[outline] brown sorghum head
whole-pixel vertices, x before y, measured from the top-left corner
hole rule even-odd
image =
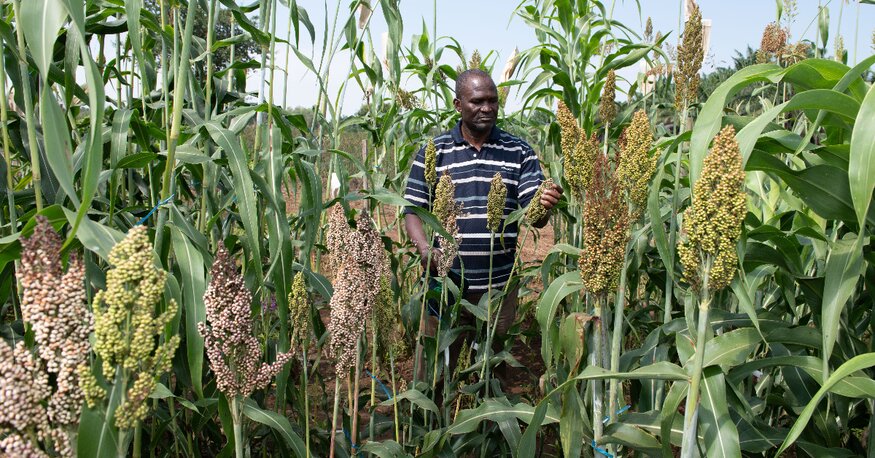
[[[62,240],[43,216],[37,216],[38,222],[31,237],[22,239],[21,264],[17,274],[23,290],[21,307],[23,320],[31,325],[39,357],[45,362],[47,371],[55,376],[55,388],[48,405],[48,416],[53,425],[77,425],[83,399],[77,376],[77,366],[86,362],[90,350],[88,336],[92,328],[92,316],[86,307],[85,276],[84,266],[75,256],[71,256],[66,275],[63,271],[60,258]]]
[[[587,291],[597,296],[606,293],[616,287],[621,270],[627,241],[629,224],[627,207],[621,195],[620,189],[610,169],[609,159],[599,153],[595,160],[593,175],[587,193],[583,214],[583,250],[579,259],[579,266],[583,283]]]
[[[507,194],[507,188],[502,179],[501,173],[497,171],[493,177],[487,199],[487,228],[494,233],[498,233],[501,228],[501,224],[504,216],[505,202]]]
[[[703,288],[703,274],[708,273],[708,290],[719,291],[730,283],[737,269],[736,244],[741,232],[742,223],[746,213],[746,194],[744,188],[745,174],[742,167],[742,161],[733,126],[728,125],[715,138],[710,154],[705,157],[701,178],[694,185],[691,208],[684,214],[684,229],[688,239],[678,247],[679,256],[684,268],[684,276],[696,290]]]
[[[355,352],[357,342],[369,318],[380,289],[380,279],[388,273],[387,259],[380,235],[371,219],[366,213],[362,213],[357,220],[357,229],[349,231],[349,238],[343,253],[330,253],[341,261],[340,268],[335,278],[334,292],[330,300],[330,321],[327,327],[331,337],[329,344],[330,353],[335,359],[335,371],[338,377],[343,376],[354,365],[356,357]]]
[[[603,88],[600,100],[599,109],[599,113],[602,123],[606,125],[612,122],[616,116],[617,110],[615,103],[616,75],[614,70],[612,69],[608,71]]]
[[[654,172],[659,156],[659,150],[651,157],[650,152],[652,147],[653,139],[648,118],[644,110],[638,110],[634,115],[631,123],[624,132],[622,145],[620,149],[620,158],[616,173],[620,185],[627,195],[633,219],[636,221],[646,204],[649,184]]]
[[[206,312],[206,322],[198,323],[198,329],[203,337],[210,368],[215,373],[217,389],[228,397],[240,396],[247,397],[256,389],[264,388],[291,358],[291,353],[278,354],[276,360],[273,364],[262,363],[261,344],[253,334],[253,320],[251,316],[251,295],[237,269],[233,259],[221,243],[210,271],[211,278],[204,296],[204,304]]]
[[[32,429],[46,432],[49,426],[47,414],[44,402],[51,395],[48,374],[41,369],[39,361],[26,347],[22,341],[13,347],[9,346],[5,341],[0,341],[0,430],[24,433]]]
[[[685,24],[682,44],[678,50],[676,75],[676,89],[675,106],[679,111],[684,104],[695,103],[700,78],[699,74],[704,56],[702,16],[698,6],[693,4],[690,10],[690,14]]]

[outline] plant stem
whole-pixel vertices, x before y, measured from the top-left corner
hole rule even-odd
[[[330,443],[329,458],[333,458],[335,456],[336,442],[337,420],[339,410],[340,398],[340,377],[335,376],[335,388],[334,403],[332,419],[332,425],[330,433]]]
[[[678,200],[678,195],[680,187],[680,176],[681,160],[683,149],[683,141],[677,145],[674,175],[674,182],[672,198],[672,209],[670,218],[669,241],[669,260],[670,264],[667,269],[673,271],[675,263],[675,254],[677,239],[677,216],[679,203]],[[668,323],[671,320],[673,291],[673,275],[667,273],[666,277],[665,288],[664,315],[664,323]],[[685,99],[680,120],[679,135],[683,134],[686,128],[686,123],[688,112],[688,105]]]
[[[610,370],[613,372],[619,372],[619,364],[620,354],[622,350],[623,330],[627,271],[629,266],[629,258],[625,256],[621,274],[619,287],[615,301],[615,306],[613,320],[613,331],[610,355]],[[610,381],[609,396],[609,410],[610,420],[613,424],[617,419],[618,405],[618,398],[622,396],[622,392],[619,388],[619,379],[612,378]]]
[[[435,392],[437,384],[439,362],[441,361],[439,347],[440,349],[440,333],[443,314],[444,310],[448,309],[447,304],[447,292],[446,277],[442,277],[442,281],[441,296],[437,320],[437,325],[435,333],[435,355],[432,388],[433,393]]]
[[[43,207],[39,150],[36,134],[36,121],[34,113],[33,99],[30,82],[29,66],[26,59],[27,51],[24,37],[23,26],[20,22],[20,0],[13,0],[13,6],[16,23],[16,32],[18,48],[19,64],[22,88],[21,95],[25,102],[25,110],[28,147],[30,153],[32,181],[35,194],[35,199],[37,212],[41,211]]]
[[[495,235],[494,231],[490,231],[489,271],[488,284],[486,292],[487,298],[487,302],[486,343],[483,351],[484,357],[481,369],[481,379],[485,384],[485,398],[489,397],[490,358],[491,344],[490,331],[492,320],[492,297],[491,292],[493,264],[493,259],[494,241]]]
[[[242,399],[238,396],[234,396],[230,406],[232,418],[234,439],[235,453],[235,458],[244,458],[244,441],[242,425],[242,407],[241,403]]]
[[[593,359],[594,367],[603,368],[602,353],[603,342],[602,339],[603,315],[603,303],[606,297],[604,294],[600,294],[595,300],[593,317],[594,337],[594,346]],[[593,415],[592,419],[593,429],[593,438],[596,442],[600,439],[603,433],[603,384],[601,380],[593,380]]]
[[[351,428],[351,455],[357,455],[357,448],[359,447],[358,438],[358,422],[359,418],[358,414],[359,404],[359,390],[362,365],[362,358],[360,357],[361,349],[362,336],[358,336],[356,348],[356,360],[355,375],[353,385],[354,387],[352,391],[353,397],[353,402]]]
[[[6,166],[6,179],[9,214],[10,230],[9,235],[14,234],[17,230],[18,225],[17,220],[17,211],[15,206],[14,189],[10,149],[10,139],[8,131],[8,114],[7,101],[5,96],[0,97],[0,126],[2,126],[3,155]],[[5,53],[0,53],[0,94],[6,94],[6,78]],[[17,309],[15,309],[15,316],[17,320]]]
[[[302,386],[304,402],[305,418],[304,417],[305,429],[305,436],[306,458],[310,458],[310,429],[309,422],[310,418],[309,409],[309,398],[306,391],[308,384],[308,363],[306,347],[302,345]]]
[[[394,401],[397,396],[394,356],[394,350],[390,348],[389,352],[390,360],[390,367],[392,387],[392,396]],[[398,410],[398,404],[397,399],[393,404],[394,424],[395,438],[396,442],[401,443],[401,440],[399,426],[400,424]]]
[[[141,458],[142,434],[142,426],[138,423],[134,430],[133,449],[132,454],[133,458]]]
[[[699,301],[699,313],[696,340],[695,358],[685,408],[683,436],[681,451],[681,457],[688,458],[695,456],[697,449],[697,423],[699,396],[704,360],[705,345],[710,333],[709,313],[711,300],[708,284],[708,279],[711,262],[706,260],[703,267],[703,283]]]

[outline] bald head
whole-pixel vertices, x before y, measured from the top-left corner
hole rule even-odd
[[[455,96],[460,99],[463,91],[470,87],[471,83],[475,80],[486,82],[495,88],[495,84],[490,75],[482,70],[477,68],[463,71],[457,75],[455,86]]]

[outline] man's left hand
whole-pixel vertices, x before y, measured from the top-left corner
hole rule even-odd
[[[550,210],[559,202],[563,193],[563,189],[559,185],[554,183],[549,187],[544,189],[540,197],[540,203],[545,209]]]

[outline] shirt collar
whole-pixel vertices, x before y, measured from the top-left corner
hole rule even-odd
[[[466,142],[462,134],[461,129],[461,121],[458,121],[451,131],[451,134],[455,143],[462,143]],[[487,139],[487,140],[494,141],[499,139],[501,131],[497,126],[493,126],[493,127]]]

